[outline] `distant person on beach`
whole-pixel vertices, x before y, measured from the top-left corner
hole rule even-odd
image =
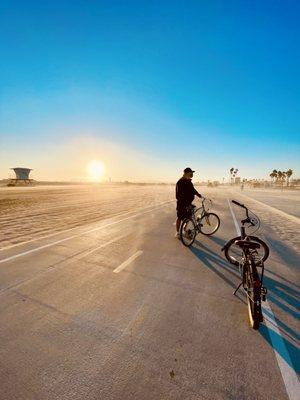
[[[192,204],[194,199],[195,195],[200,198],[203,196],[194,188],[192,181],[194,171],[188,167],[184,169],[183,175],[176,184],[177,213],[176,229],[176,233],[175,237],[179,238],[179,231],[182,220],[189,216],[187,207]]]
[[[244,184],[241,184],[241,188],[240,186],[242,192],[244,189]]]

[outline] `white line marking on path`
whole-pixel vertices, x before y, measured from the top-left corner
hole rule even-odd
[[[63,230],[46,235],[35,238],[25,241],[11,245],[3,247],[0,250],[0,252],[24,245],[48,238],[71,231],[75,229],[79,229],[80,227],[81,226],[77,226],[75,227],[74,227]]]
[[[73,230],[82,228],[85,225],[80,225],[82,226],[77,226],[56,232],[51,233],[46,235],[35,238],[25,241],[11,245],[1,248],[0,247],[0,252],[11,249],[12,248],[21,246],[26,244],[45,239],[65,233]],[[114,215],[108,218],[111,218],[122,217],[126,215],[131,214],[137,211],[141,211],[146,210],[150,207],[157,207],[174,201],[172,199],[171,201],[167,201],[156,205],[146,207],[142,207],[138,208],[134,211],[130,211],[122,214],[122,213]]]
[[[277,360],[289,398],[291,400],[298,400],[300,393],[300,384],[295,370],[290,366],[294,364],[292,364],[289,353],[287,349],[283,340],[274,315],[272,310],[267,300],[263,307],[269,314],[272,320],[272,324],[269,319],[265,317],[265,323],[268,329],[269,334]],[[280,353],[274,349],[280,348],[281,355]],[[283,356],[281,354],[284,354],[284,359]]]
[[[87,250],[78,257],[80,259],[81,259],[105,247],[106,247],[111,244],[118,241],[119,240],[125,237],[126,237],[126,235],[122,235],[115,238],[96,247],[89,250]]]
[[[168,201],[160,204],[149,210],[144,211],[134,215],[120,219],[121,220],[111,222],[101,226],[79,233],[63,239],[43,245],[33,249],[11,256],[8,257],[1,260],[0,259],[0,264],[16,259],[23,256],[37,252],[44,249],[52,247],[56,245],[67,241],[84,235],[90,233],[101,230],[108,227],[112,226],[125,221],[145,214],[150,212],[155,211],[161,206],[168,204],[174,201]]]
[[[141,250],[139,250],[116,268],[113,272],[115,273],[119,273],[120,272],[125,268],[133,261],[143,253],[143,251]]]
[[[227,199],[229,207],[234,223],[238,236],[242,235],[241,234],[241,231],[238,223],[232,208],[230,203],[229,199]]]
[[[110,245],[111,244],[116,242],[121,239],[125,237],[127,235],[121,235],[123,236],[119,236],[92,249],[89,249],[85,250],[78,256],[75,255],[75,259],[78,261],[95,252]],[[5,292],[11,289],[15,289],[21,286],[22,284],[30,282],[34,280],[39,277],[43,274],[50,272],[48,271],[53,271],[53,267],[50,269],[48,269],[38,272],[34,277],[20,281],[16,284],[6,287],[0,290],[0,295],[7,293]],[[54,267],[57,268],[57,266]]]
[[[273,312],[270,305],[266,299],[265,305],[263,307],[273,319],[273,323],[271,324],[266,317],[264,318],[266,322],[266,326],[268,329],[268,333],[270,337],[282,377],[288,396],[289,400],[298,400],[300,391],[300,384],[297,375],[295,371],[291,366],[292,365],[289,353],[282,337],[279,329]],[[240,229],[237,220],[230,203],[229,199],[227,199],[236,229],[238,235],[240,235]],[[280,354],[277,349],[281,349],[281,354]],[[285,358],[280,355],[284,353]]]

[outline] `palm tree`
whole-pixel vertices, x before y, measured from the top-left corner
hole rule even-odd
[[[277,181],[278,176],[278,172],[275,168],[269,175],[271,178],[273,182],[274,184],[276,179]]]
[[[234,168],[232,168],[234,167],[230,168],[229,172],[230,170],[230,181],[232,185],[233,178],[232,175],[233,177]]]
[[[277,175],[277,179],[281,184],[282,190],[283,188],[283,184],[285,180],[286,176],[285,172],[279,171],[278,171]]]
[[[273,184],[275,181],[276,176],[277,178],[277,172],[275,173],[274,171],[269,174],[269,176],[271,177]]]
[[[292,176],[293,172],[293,170],[292,169],[288,169],[285,173],[287,178],[287,186],[289,186],[290,177]]]

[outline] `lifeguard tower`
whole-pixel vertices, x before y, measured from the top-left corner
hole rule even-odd
[[[10,181],[8,184],[8,186],[15,186],[19,184],[22,185],[28,185],[32,183],[32,179],[29,178],[29,175],[32,170],[32,169],[20,167],[14,167],[16,168],[11,168],[15,173],[15,178],[10,179]]]

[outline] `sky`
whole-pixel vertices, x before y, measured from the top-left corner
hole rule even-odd
[[[184,167],[189,166],[196,170],[195,180],[228,179],[230,167],[238,168],[241,178],[266,178],[273,169],[294,169],[294,177],[300,177],[300,1],[230,1],[155,1],[104,1],[78,0],[26,1],[2,0],[0,6],[0,178],[8,178],[10,167],[21,166],[33,168],[33,177],[42,180],[83,180],[87,178],[86,168],[90,161],[99,160],[105,165],[105,179],[175,181],[181,174]]]

